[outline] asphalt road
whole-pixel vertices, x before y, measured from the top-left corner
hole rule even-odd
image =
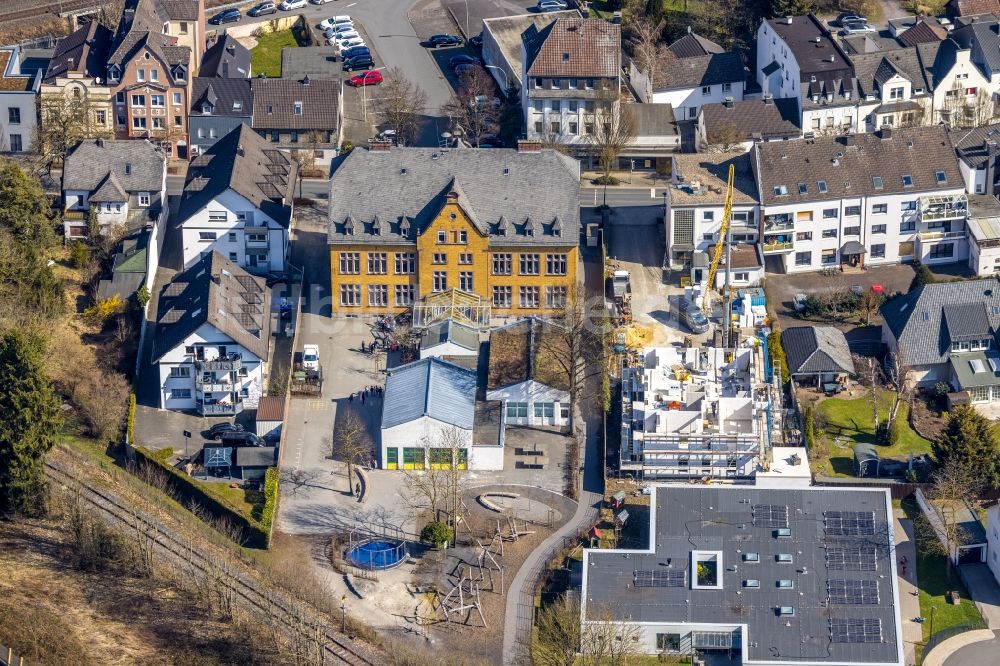
[[[308,4],[306,8],[289,12],[278,12],[279,17],[290,14],[305,15],[313,26],[329,16],[346,14],[362,24],[373,42],[374,49],[381,57],[387,67],[398,67],[407,79],[418,84],[427,94],[426,121],[416,144],[424,146],[437,146],[437,127],[444,131],[445,123],[434,123],[441,115],[440,109],[450,98],[453,92],[441,71],[434,62],[427,48],[423,46],[408,19],[405,9],[398,0],[355,0],[347,3],[342,0],[321,5]],[[273,19],[275,15],[253,18],[245,16],[239,22],[226,24],[221,28],[259,23]]]

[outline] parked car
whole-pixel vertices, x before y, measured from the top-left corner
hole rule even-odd
[[[239,432],[243,431],[243,426],[238,424],[224,422],[213,425],[209,430],[208,439],[212,440],[216,440],[223,436],[225,433],[232,432]]]
[[[559,2],[556,0],[541,0],[536,7],[538,12],[543,13],[560,11],[564,11],[569,7],[564,3]]]
[[[457,36],[449,34],[432,35],[428,41],[433,48],[437,48],[445,46],[453,46],[460,45],[462,42],[461,38]]]
[[[305,8],[307,4],[306,0],[283,0],[280,5],[280,9],[283,11],[288,11],[292,10]]]
[[[878,31],[876,28],[864,22],[850,22],[843,25],[842,32],[847,35],[856,34],[874,33]]]
[[[461,54],[453,57],[449,61],[449,67],[454,70],[461,65],[480,65],[481,61],[479,58],[465,54]]]
[[[384,79],[380,71],[371,70],[352,77],[348,80],[348,84],[356,87],[381,84]]]
[[[341,53],[341,57],[345,60],[364,55],[365,56],[371,56],[371,52],[367,46],[357,46]]]
[[[305,344],[303,347],[302,364],[305,369],[315,369],[319,367],[319,346],[315,344]]]
[[[257,17],[276,13],[278,10],[274,2],[266,1],[256,5],[247,12],[248,16],[253,17]]]
[[[240,10],[235,8],[231,8],[222,11],[212,17],[208,22],[214,25],[220,25],[226,23],[239,21],[242,17]]]
[[[353,25],[353,21],[349,15],[340,15],[336,16],[333,16],[323,20],[317,25],[320,29],[325,31],[334,26],[340,24],[349,24]]]
[[[354,47],[361,46],[367,46],[361,36],[338,40],[336,46],[339,50],[342,53]]]
[[[536,6],[540,9],[543,9],[543,6],[553,5],[559,8],[559,10],[566,10],[569,6],[567,1],[561,0],[539,0]]]
[[[342,41],[354,38],[360,38],[359,33],[352,28],[348,30],[340,32],[334,32],[331,34],[327,34],[328,41]]]
[[[311,4],[318,5],[324,4],[333,0],[309,0]]]
[[[267,445],[262,438],[252,432],[240,430],[238,431],[231,431],[223,432],[220,439],[223,446],[240,447],[254,446],[255,447],[263,447]]]
[[[337,36],[352,32],[356,32],[355,26],[351,23],[343,23],[339,24],[336,24],[325,30],[324,36],[329,39],[337,37]]]
[[[342,69],[345,71],[353,71],[365,69],[368,69],[374,66],[374,62],[370,54],[365,54],[363,55],[358,55],[344,60]]]
[[[680,306],[680,317],[683,323],[694,333],[699,334],[707,332],[709,328],[709,321],[702,311],[695,305],[686,299],[681,299]]]
[[[832,23],[833,25],[842,27],[849,23],[861,22],[862,23],[867,23],[867,19],[853,12],[841,12]]]
[[[497,97],[493,97],[491,98],[485,95],[478,95],[469,101],[470,108],[474,108],[479,106],[483,106],[490,104],[495,109],[500,107],[502,101]]]
[[[483,37],[482,33],[480,33],[469,40],[469,42],[472,46],[478,48],[482,48],[483,42]]]

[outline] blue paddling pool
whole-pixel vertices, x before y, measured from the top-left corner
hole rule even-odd
[[[401,563],[406,555],[405,542],[379,539],[371,539],[354,546],[347,552],[347,556],[354,565],[367,569],[386,569],[394,567]]]

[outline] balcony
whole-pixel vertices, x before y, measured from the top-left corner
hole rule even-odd
[[[965,231],[926,231],[924,232],[918,232],[918,238],[922,243],[965,238]]]
[[[786,231],[794,228],[794,220],[791,214],[781,214],[777,215],[765,216],[763,222],[763,229],[764,233],[775,231]]]
[[[200,378],[196,380],[196,387],[199,392],[231,392],[234,388],[234,383],[227,381],[223,381],[219,379],[204,380]]]
[[[958,195],[934,196],[919,197],[919,217],[922,222],[956,219],[963,219],[967,216],[968,206],[966,194]]]
[[[85,211],[81,210],[74,210],[68,209],[64,211],[62,216],[64,220],[69,221],[83,221],[85,218]]]
[[[770,252],[778,252],[789,251],[793,249],[793,243],[791,237],[787,235],[785,236],[770,237],[772,238],[765,237],[762,242],[762,248],[765,253]]]
[[[237,402],[235,403],[219,403],[207,404],[203,403],[199,404],[197,408],[199,413],[204,416],[234,416],[243,412],[243,402]]]
[[[240,354],[230,354],[226,357],[209,360],[195,360],[195,366],[199,372],[234,371],[239,371],[242,367],[242,358]]]

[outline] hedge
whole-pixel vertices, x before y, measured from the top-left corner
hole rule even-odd
[[[771,358],[772,368],[776,366],[780,369],[782,382],[787,383],[790,379],[790,374],[784,350],[781,343],[780,331],[777,327],[768,336],[768,352]]]
[[[271,495],[267,496],[262,524],[253,521],[234,508],[207,492],[199,483],[183,472],[157,458],[156,454],[143,447],[135,446],[138,464],[153,465],[167,472],[170,489],[182,504],[196,503],[210,515],[218,519],[227,520],[241,531],[245,539],[245,547],[267,549],[270,539],[270,527],[277,495],[277,468],[272,468],[267,471],[268,479],[273,476]]]
[[[134,428],[136,409],[136,397],[135,393],[130,393],[127,421],[127,444],[135,446],[134,433]]]
[[[265,501],[260,522],[269,542],[272,533],[273,521],[276,512],[279,490],[279,472],[277,467],[272,467],[267,469],[265,474],[264,489]]]

